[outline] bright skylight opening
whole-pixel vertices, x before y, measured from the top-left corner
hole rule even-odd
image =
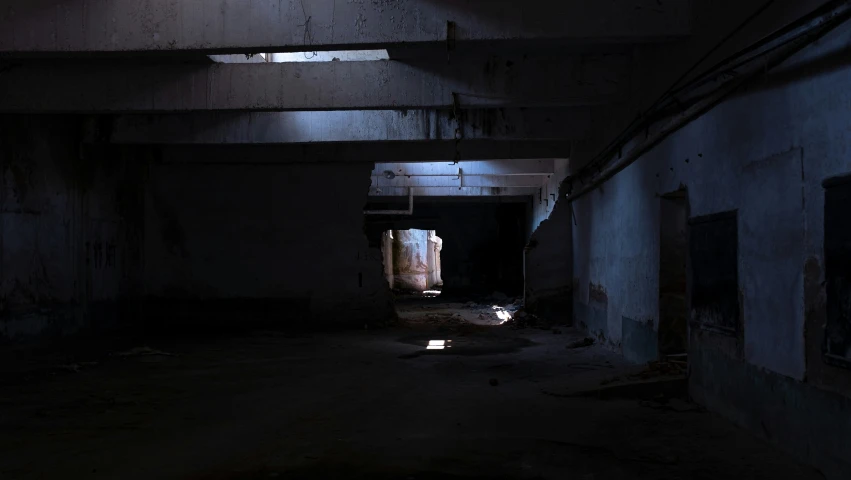
[[[268,54],[267,62],[275,63],[306,62],[357,61],[370,61],[389,60],[389,55],[386,49],[380,49],[378,50],[361,50],[339,51],[296,52],[282,53],[274,53]]]
[[[376,50],[325,51],[290,52],[272,53],[238,54],[216,55],[209,55],[210,59],[217,63],[291,63],[314,62],[327,62],[338,61],[342,62],[363,61],[374,61],[389,60],[389,55],[386,49]]]

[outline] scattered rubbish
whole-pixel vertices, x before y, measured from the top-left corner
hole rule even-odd
[[[603,364],[581,363],[575,363],[573,364],[569,364],[565,367],[586,370],[597,370],[606,368],[611,369],[615,367],[610,364]]]
[[[66,365],[61,365],[57,367],[57,369],[71,372],[76,373],[80,371],[80,365],[78,364],[68,364]]]
[[[696,404],[677,398],[668,398],[663,395],[651,400],[644,400],[640,402],[640,406],[658,410],[672,411],[680,413],[700,413],[704,411],[702,407]]]
[[[548,329],[551,327],[551,323],[544,320],[524,310],[521,309],[514,312],[513,317],[506,324],[515,329],[534,328]]]
[[[499,382],[498,379],[494,378],[492,378],[489,380],[489,384],[492,386],[498,386]]]
[[[146,356],[177,356],[174,354],[157,350],[151,348],[146,346],[142,347],[137,347],[121,352],[114,354],[116,356],[123,357]]]
[[[57,366],[55,369],[69,372],[76,373],[80,372],[83,367],[88,367],[97,365],[97,362],[74,362],[76,363],[65,364]]]
[[[671,354],[665,356],[665,361],[675,364],[683,365],[687,366],[688,362],[688,356],[687,352],[682,354]]]
[[[566,348],[571,349],[575,349],[582,348],[594,345],[595,341],[592,337],[586,337],[586,338],[569,343]]]
[[[647,368],[636,374],[630,376],[631,378],[644,380],[661,376],[684,375],[687,371],[687,363],[683,362],[671,362],[655,361],[647,364]]]
[[[500,364],[487,367],[489,369],[498,369],[509,368],[514,366],[514,364],[506,363],[508,364]]]

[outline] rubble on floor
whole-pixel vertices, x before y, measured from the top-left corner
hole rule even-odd
[[[587,347],[594,345],[595,341],[592,337],[586,337],[586,338],[569,343],[567,346],[568,349],[575,349]]]
[[[141,347],[137,347],[124,351],[116,353],[113,355],[120,357],[152,356],[175,356],[175,354],[153,349],[147,346],[143,346]]]
[[[505,297],[502,301],[496,301],[495,298],[504,298],[501,293],[493,296],[481,297],[464,302],[440,299],[439,301],[414,297],[398,298],[396,303],[400,318],[403,323],[413,324],[426,323],[454,323],[465,322],[476,325],[487,326],[495,326],[507,324],[521,308],[522,300]]]

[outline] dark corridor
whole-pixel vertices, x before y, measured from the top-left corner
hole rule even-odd
[[[510,296],[520,296],[523,289],[523,251],[526,241],[526,219],[527,205],[526,201],[510,202],[477,202],[433,201],[423,199],[416,207],[412,216],[365,216],[365,228],[371,248],[380,248],[382,235],[386,230],[405,230],[409,229],[436,230],[443,240],[442,263],[443,293],[449,295],[490,294],[494,292],[500,292]],[[394,203],[370,203],[367,208],[371,210],[385,210],[399,207]]]

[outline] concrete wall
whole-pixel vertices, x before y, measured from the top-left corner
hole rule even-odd
[[[531,236],[525,250],[524,274],[525,280],[525,305],[527,310],[552,321],[567,324],[572,324],[573,281],[572,276],[572,221],[571,206],[563,202],[558,202],[547,219],[542,222]]]
[[[553,321],[568,324],[572,323],[572,261],[571,230],[573,218],[570,205],[557,201],[567,193],[562,191],[561,185],[569,171],[569,162],[565,159],[557,159],[555,172],[541,188],[539,194],[532,197],[529,230],[529,236],[524,255],[524,284],[525,305],[528,310]]]
[[[566,159],[555,159],[555,172],[540,189],[537,195],[533,195],[531,206],[531,213],[528,217],[529,221],[529,235],[536,231],[543,221],[548,219],[555,208],[559,196],[559,192],[561,184],[569,172],[569,161]]]
[[[429,288],[428,252],[429,248],[428,231],[415,229],[393,231],[393,240],[392,251],[394,288],[405,291],[423,292]]]
[[[384,274],[390,289],[395,288],[395,282],[393,266],[393,241],[394,239],[392,229],[381,233],[381,248],[383,260]]]
[[[17,116],[0,118],[0,340],[26,340],[74,333],[87,328],[100,329],[116,327],[135,318],[131,303],[141,292],[142,183],[144,170],[142,161],[128,152],[86,152],[79,148],[79,123],[70,118]]]
[[[637,118],[644,115],[649,107],[661,97],[683,75],[690,72],[689,79],[706,69],[829,2],[831,0],[802,0],[767,2],[763,0],[701,0],[691,2],[691,34],[685,38],[665,44],[639,44],[632,52],[633,71],[629,84],[629,94],[625,95],[624,102],[607,107],[611,115],[595,123],[595,133],[572,144],[571,153],[571,168],[576,168],[587,163]],[[751,19],[746,28],[738,28],[747,19]],[[694,70],[695,62],[709,55]]]
[[[442,286],[440,266],[440,249],[442,245],[442,240],[436,236],[433,230],[389,230],[381,233],[381,244],[384,266],[384,274],[391,289],[415,292],[422,292],[437,286]]]
[[[436,235],[436,231],[430,229],[428,240],[428,287],[442,286],[443,283],[441,273],[441,253],[443,242],[441,238]]]
[[[851,371],[827,365],[820,357],[825,325],[824,253],[824,178],[851,172],[851,68],[848,64],[851,26],[847,26],[821,40],[763,79],[685,127],[598,189],[573,204],[577,224],[573,229],[575,318],[614,349],[639,352],[654,340],[659,321],[660,223],[660,196],[687,187],[691,217],[735,210],[738,224],[738,258],[741,328],[734,336],[690,328],[691,390],[696,399],[820,468],[828,478],[850,478],[851,468],[846,444],[851,432],[848,398],[851,394]]]
[[[371,249],[364,234],[364,212],[372,164],[326,165],[168,165],[152,166],[146,198],[145,272],[149,297],[163,306],[158,312],[174,312],[174,304],[187,305],[186,311],[196,312],[194,318],[170,318],[167,322],[205,323],[197,312],[217,312],[216,321],[235,323],[265,321],[273,325],[298,324],[314,319],[323,324],[379,324],[393,315],[392,303],[382,267],[382,254],[378,245]],[[232,318],[222,318],[221,311],[234,312]]]

